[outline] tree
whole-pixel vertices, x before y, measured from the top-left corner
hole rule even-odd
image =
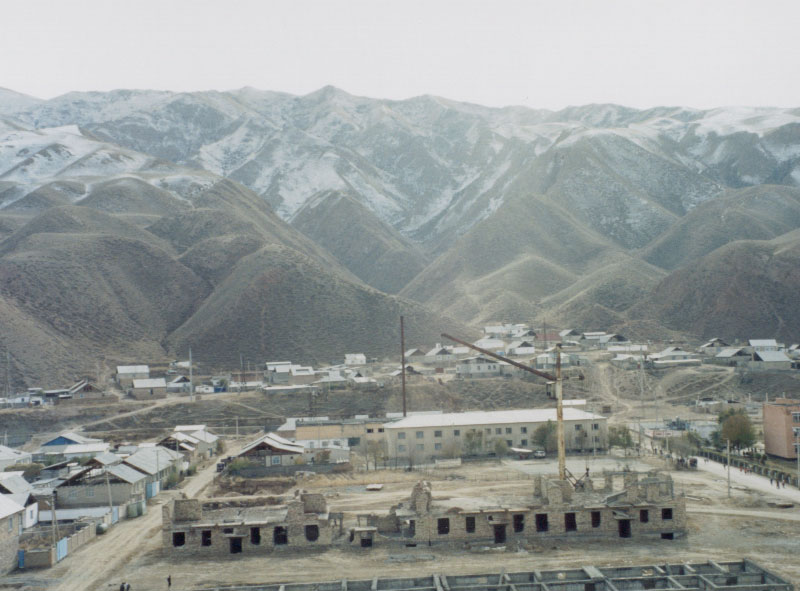
[[[442,455],[446,458],[457,458],[461,457],[462,453],[462,449],[460,441],[456,440],[452,440],[444,445],[444,447],[442,451]]]
[[[494,451],[497,457],[500,458],[504,457],[509,452],[509,447],[506,441],[499,438],[494,440],[493,447],[494,447]]]
[[[609,447],[623,447],[627,456],[627,451],[633,444],[631,433],[627,427],[621,426],[613,426],[609,428]]]
[[[557,447],[557,429],[556,424],[552,421],[548,420],[547,423],[540,425],[534,432],[532,438],[532,442],[543,449],[547,453],[554,451]]]
[[[483,432],[481,431],[471,430],[466,432],[464,437],[466,450],[468,455],[475,455],[481,451],[483,444]]]
[[[44,465],[39,463],[31,463],[29,464],[19,464],[7,466],[4,471],[8,472],[13,471],[23,471],[22,477],[29,481],[36,480],[44,467]]]
[[[388,453],[387,441],[382,439],[380,440],[367,440],[364,452],[367,466],[368,467],[370,458],[372,460],[374,469],[377,470],[379,461],[385,461]]]
[[[720,437],[724,441],[730,441],[731,445],[739,449],[752,447],[756,439],[755,432],[748,416],[743,413],[736,413],[727,417],[722,424],[721,433]]]

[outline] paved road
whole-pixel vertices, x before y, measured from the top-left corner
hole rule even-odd
[[[800,490],[792,486],[777,488],[774,484],[770,484],[769,478],[759,475],[750,473],[746,474],[733,466],[730,471],[732,488],[734,484],[742,485],[754,490],[767,493],[800,504]],[[698,469],[712,474],[724,480],[727,479],[726,467],[719,463],[710,460],[706,463],[703,458],[698,458]],[[735,495],[737,492],[734,488],[731,495]]]

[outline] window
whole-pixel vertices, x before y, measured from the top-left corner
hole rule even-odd
[[[404,432],[399,432],[397,436],[399,440],[400,439],[406,439],[406,433]]]
[[[416,447],[416,449],[420,451],[424,451],[425,447],[424,444],[417,444]]]
[[[564,516],[565,531],[569,532],[570,531],[577,531],[576,513],[565,513]]]
[[[671,532],[667,533],[661,533],[661,539],[669,540],[673,540],[674,538],[674,534]]]
[[[438,430],[434,431],[434,437],[437,438],[441,438],[442,436],[442,432],[441,430]]]
[[[329,443],[329,441],[322,441],[322,445],[323,449],[324,447],[328,447]]]
[[[445,535],[449,534],[450,528],[449,518],[439,518],[437,521],[437,533],[440,535]]]
[[[224,534],[232,534],[234,533],[234,529],[232,528],[224,528],[223,531]]]
[[[242,537],[233,537],[235,538],[230,538],[229,543],[229,550],[231,554],[242,553]]]
[[[306,540],[313,542],[319,539],[319,528],[317,524],[305,525],[305,536]]]
[[[574,427],[574,430],[577,431],[581,431],[582,429],[582,425],[578,424],[577,423]]]
[[[11,532],[13,531],[13,527],[14,519],[13,515],[9,517],[8,527],[8,531]]]
[[[528,431],[526,426],[522,426],[520,429],[520,432],[524,434],[526,434]]]
[[[506,427],[505,429],[505,433],[507,434],[511,434],[513,431],[514,430],[510,427]]]
[[[485,430],[487,434],[491,434],[491,428],[486,428]]]
[[[201,535],[201,545],[204,546],[211,546],[211,534],[212,534],[211,530],[202,530]]]
[[[513,528],[515,533],[520,533],[524,531],[524,514],[513,514]]]
[[[173,532],[172,537],[172,543],[174,547],[179,547],[185,545],[185,532]]]
[[[435,443],[434,447],[436,451],[437,450],[441,450],[442,448],[442,444],[440,443]]]
[[[378,432],[381,433],[385,432],[384,431],[384,428],[380,427],[382,428],[378,428]]]
[[[250,527],[250,543],[253,545],[260,545],[261,540],[260,529],[259,527]]]
[[[795,422],[800,422],[800,412],[792,412],[792,421]]]
[[[536,532],[547,532],[549,528],[548,521],[548,514],[536,514],[535,516]]]
[[[77,498],[77,490],[73,488],[71,489],[70,489],[68,494],[68,498]]]
[[[592,426],[592,430],[599,430],[599,424],[597,423],[593,423]]]
[[[523,446],[523,447],[528,445],[528,440],[526,439],[522,439],[520,442],[521,446]]]
[[[374,429],[372,428],[368,428],[367,427],[366,432],[369,434],[374,432]]]
[[[417,431],[416,434],[416,438],[419,439],[423,439],[424,437],[424,431]]]
[[[274,465],[279,465],[281,464],[281,460],[280,456],[272,456],[271,460],[271,464]]]
[[[90,488],[92,487],[86,489],[86,497],[93,497],[95,496],[95,492],[94,488]]]
[[[597,528],[600,527],[601,523],[601,512],[599,511],[592,511],[591,514],[591,524],[593,528]]]
[[[460,430],[456,429],[457,430],[454,430],[453,434],[455,437],[459,437],[460,435]]]
[[[273,541],[274,545],[284,545],[288,544],[288,532],[286,527],[278,526],[273,529]]]
[[[640,522],[645,523],[649,522],[649,511],[647,510],[640,510]]]
[[[662,520],[672,520],[673,518],[673,512],[672,508],[663,508],[661,511],[661,516]]]
[[[495,428],[495,434],[499,434],[498,435],[502,433],[502,428],[498,427],[499,428]]]
[[[465,519],[465,528],[467,533],[474,533],[475,531],[475,517],[473,516],[467,516]]]
[[[404,452],[407,450],[407,446],[402,444],[401,444],[397,446],[398,452]]]
[[[506,440],[506,443],[508,447],[512,447],[513,445],[513,440]]]

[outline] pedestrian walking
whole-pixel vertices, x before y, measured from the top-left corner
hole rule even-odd
[[[167,578],[168,589],[171,588],[171,573]]]
[[[120,586],[119,591],[126,591],[125,588],[126,584],[125,582],[121,582]]]
[[[770,475],[770,484],[772,487],[773,483],[773,479]]]
[[[130,583],[126,583],[125,587],[125,591],[131,591],[131,587]]]

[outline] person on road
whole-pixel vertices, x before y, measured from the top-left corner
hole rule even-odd
[[[171,588],[171,573],[167,578],[168,589]]]

